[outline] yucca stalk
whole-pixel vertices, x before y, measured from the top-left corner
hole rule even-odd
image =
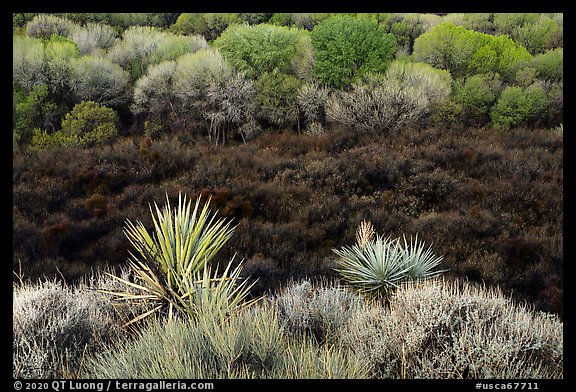
[[[358,227],[356,231],[356,240],[358,245],[363,246],[373,240],[375,233],[374,227],[370,221],[363,220]]]
[[[339,268],[336,269],[348,285],[359,292],[371,297],[387,299],[391,293],[399,287],[400,283],[409,280],[417,280],[429,278],[437,275],[446,270],[432,271],[443,259],[432,254],[431,247],[424,251],[425,245],[417,237],[409,242],[403,236],[403,242],[398,239],[383,238],[376,234],[376,238],[367,242],[361,241],[354,245],[331,250],[339,257],[336,261]]]
[[[105,291],[120,300],[133,300],[150,301],[153,305],[151,309],[131,320],[127,324],[136,322],[158,311],[165,311],[171,320],[176,312],[194,316],[202,306],[207,306],[225,313],[244,305],[243,301],[247,296],[252,285],[248,285],[246,281],[240,283],[240,265],[231,271],[232,258],[221,276],[217,277],[218,268],[212,275],[209,263],[231,236],[235,227],[230,227],[231,222],[216,218],[216,214],[209,210],[210,199],[200,208],[200,196],[192,210],[190,201],[180,195],[178,206],[173,212],[168,199],[162,211],[154,202],[154,210],[150,207],[155,231],[152,236],[140,221],[135,224],[127,220],[124,232],[137,253],[130,252],[131,258],[128,263],[134,274],[136,280],[132,282],[116,276],[110,275],[136,291],[113,292]]]

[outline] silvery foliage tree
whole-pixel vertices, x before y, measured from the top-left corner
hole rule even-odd
[[[88,100],[93,101],[108,106],[119,106],[127,100],[127,92],[129,81],[128,74],[121,67],[105,58],[96,57],[88,55],[73,60],[73,68],[71,77],[72,93],[77,101]]]
[[[199,36],[180,36],[158,30],[157,28],[146,26],[134,26],[129,28],[123,33],[122,38],[115,43],[108,52],[108,57],[110,60],[126,69],[132,67],[136,64],[140,64],[142,75],[150,65],[159,63],[168,60],[175,60],[179,57],[185,54],[194,52],[202,48],[206,48],[207,44],[204,38]]]
[[[210,138],[216,143],[225,139],[225,131],[236,126],[243,136],[248,136],[255,124],[253,120],[254,114],[253,102],[255,91],[253,83],[235,70],[227,63],[218,51],[210,49],[205,49],[179,57],[176,61],[166,61],[150,67],[145,75],[135,83],[133,113],[146,113],[158,115],[168,112],[185,126],[189,120],[198,120],[203,122],[208,130]]]
[[[41,41],[30,37],[24,37],[13,35],[13,81],[28,91],[30,91],[34,85],[47,83],[47,77],[45,73],[45,65],[44,46]]]
[[[68,19],[53,15],[47,14],[39,14],[27,23],[26,28],[27,35],[31,37],[49,39],[54,34],[59,35],[64,37],[68,37],[73,29],[75,29],[78,25]]]
[[[431,104],[436,101],[448,98],[451,90],[451,75],[446,71],[435,69],[428,65],[419,63],[406,63],[397,61],[392,64],[384,75],[376,74],[368,75],[360,81],[355,83],[350,91],[340,93],[329,97],[326,112],[328,120],[350,127],[366,131],[385,131],[418,125],[430,112]]]
[[[305,125],[307,130],[316,129],[322,129],[325,121],[326,113],[326,109],[329,93],[329,89],[313,82],[304,84],[300,89],[297,96],[297,101],[299,109],[304,119]]]
[[[74,28],[70,35],[70,39],[76,44],[82,55],[93,53],[96,49],[108,49],[113,46],[117,38],[117,32],[110,25],[95,23],[88,23],[84,26]]]

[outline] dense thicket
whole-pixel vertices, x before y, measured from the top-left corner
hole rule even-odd
[[[260,278],[255,290],[271,289],[286,278],[320,274],[333,275],[332,248],[354,242],[354,230],[363,219],[372,220],[378,232],[394,236],[419,234],[427,243],[433,243],[435,253],[444,255],[443,267],[450,268],[450,274],[498,285],[536,303],[539,308],[562,312],[563,211],[562,204],[563,190],[562,135],[555,130],[514,129],[503,132],[497,130],[429,128],[397,131],[385,136],[364,135],[352,130],[334,129],[320,136],[270,133],[244,144],[213,147],[184,132],[155,141],[145,137],[123,138],[111,144],[84,149],[73,148],[30,152],[14,151],[13,263],[16,269],[19,263],[29,276],[58,275],[57,268],[70,279],[80,276],[97,266],[125,264],[130,246],[122,231],[125,219],[140,219],[150,228],[148,204],[184,192],[193,197],[202,194],[212,197],[212,205],[239,224],[236,235],[222,251],[223,260],[235,253],[245,260],[245,273]]]
[[[289,276],[332,273],[331,248],[352,241],[352,233],[361,219],[371,219],[381,232],[397,236],[417,233],[443,254],[452,274],[500,285],[536,303],[539,308],[562,313],[562,228],[563,14],[264,14],[85,14],[13,14],[13,124],[14,266],[21,264],[28,276],[55,275],[57,268],[70,280],[85,274],[90,268],[126,262],[128,243],[121,230],[126,218],[147,220],[149,203],[180,193],[211,195],[214,206],[239,223],[238,235],[222,257],[237,253],[246,259],[246,274],[261,277],[256,290],[270,289]]]

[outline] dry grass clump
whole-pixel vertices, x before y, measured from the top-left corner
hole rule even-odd
[[[530,378],[563,378],[563,325],[555,315],[535,312],[523,305],[514,304],[497,290],[478,287],[470,284],[436,280],[418,283],[413,282],[407,283],[392,297],[388,309],[374,307],[367,312],[357,313],[347,327],[341,331],[342,342],[373,367],[373,377],[384,378],[444,378],[448,379],[477,378],[523,379]]]

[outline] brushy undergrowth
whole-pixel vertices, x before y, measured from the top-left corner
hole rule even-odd
[[[130,308],[114,309],[111,302],[94,288],[116,289],[117,282],[98,275],[78,286],[69,286],[51,281],[33,285],[28,283],[14,287],[14,377],[31,378],[390,378],[458,379],[463,378],[539,379],[563,378],[563,324],[556,315],[539,312],[525,305],[516,304],[498,290],[463,282],[436,279],[402,284],[384,307],[379,302],[368,302],[361,296],[333,283],[304,281],[292,282],[275,294],[247,308],[238,309],[225,318],[208,308],[195,318],[174,317],[170,322],[160,316],[139,324],[137,332],[128,333],[120,327],[125,321],[143,310]],[[120,318],[117,310],[128,312]]]
[[[88,361],[83,377],[126,378],[180,378],[365,378],[368,374],[367,367],[340,347],[331,346],[321,347],[311,340],[303,336],[296,340],[289,340],[275,310],[265,305],[232,314],[224,320],[209,312],[200,313],[196,319],[174,319],[166,323],[155,320],[137,341],[128,343],[121,341],[109,350]]]
[[[409,282],[396,292],[389,304],[389,309],[374,307],[367,312],[357,313],[354,318],[341,332],[342,342],[373,368],[372,378],[434,378],[453,379],[472,378],[476,379],[495,378],[500,379],[563,378],[563,325],[555,315],[534,311],[526,306],[513,303],[498,290],[464,283],[437,280],[421,282]]]
[[[123,306],[116,306],[109,301],[104,294],[98,293],[95,288],[116,289],[118,283],[97,272],[74,287],[55,280],[47,280],[36,283],[22,282],[14,286],[13,305],[13,378],[59,378],[76,377],[85,357],[104,348],[106,344],[126,335],[121,326],[125,321],[144,308],[127,303]],[[128,274],[125,270],[121,275],[128,279]]]

